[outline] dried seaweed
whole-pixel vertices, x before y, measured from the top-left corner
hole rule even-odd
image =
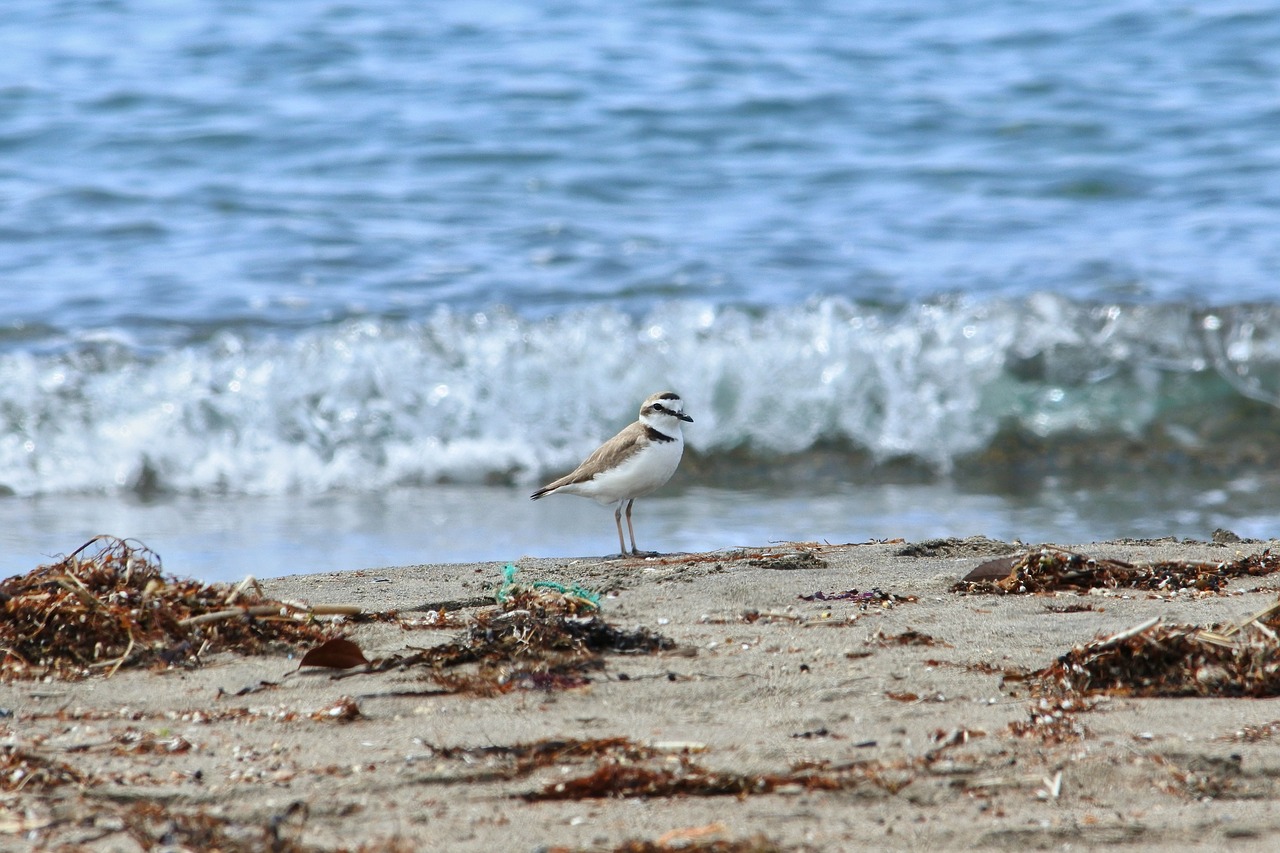
[[[57,562],[0,582],[0,678],[80,678],[96,672],[113,673],[121,667],[148,664],[160,666],[195,665],[206,652],[227,650],[243,654],[260,654],[279,644],[290,647],[323,639],[332,633],[314,621],[306,607],[265,599],[252,585],[205,584],[162,574],[159,556],[137,541],[99,536]]]
[[[807,595],[803,594],[796,596],[800,600],[811,602],[823,602],[846,601],[856,605],[865,610],[873,606],[886,608],[903,603],[913,603],[917,601],[916,595],[900,595],[883,591],[877,588],[861,592],[855,588],[835,593],[825,593],[819,590]]]
[[[900,634],[894,635],[885,634],[882,630],[878,630],[866,640],[867,644],[883,647],[900,646],[937,646],[952,648],[951,644],[938,640],[930,635],[912,629],[908,629]]]
[[[723,562],[744,562],[754,567],[781,570],[813,569],[826,567],[828,562],[817,555],[840,547],[816,542],[783,543],[788,550],[746,549],[735,549],[723,552],[680,554],[645,559],[645,564],[661,566],[676,566],[715,562],[718,566]]]
[[[794,552],[766,553],[754,558],[747,560],[748,564],[754,567],[778,570],[795,570],[824,568],[828,565],[827,561],[818,557],[811,550],[799,550]]]
[[[1280,737],[1280,720],[1275,720],[1262,724],[1245,726],[1231,734],[1217,739],[1248,743],[1255,743],[1272,740]]]
[[[1003,558],[980,565],[952,588],[955,592],[1013,594],[1124,588],[1169,593],[1191,590],[1206,593],[1221,593],[1232,578],[1267,575],[1280,570],[1280,559],[1269,550],[1223,562],[1163,561],[1148,563],[1132,563],[1112,558],[1097,558],[1052,547],[1044,547],[1015,558]]]
[[[589,775],[548,784],[542,790],[521,795],[526,801],[571,800],[610,798],[644,798],[690,796],[741,796],[772,793],[784,786],[801,790],[838,790],[853,785],[852,777],[812,771],[778,774],[752,774],[708,770],[694,763],[681,762],[678,767],[662,767],[652,768],[624,762],[610,762],[602,765]]]
[[[734,840],[718,838],[704,840],[677,835],[671,839],[661,838],[655,841],[637,840],[630,840],[610,849],[607,853],[692,853],[785,853],[803,848],[785,847],[762,834],[757,834],[749,838]],[[574,853],[563,848],[553,848],[548,853]]]
[[[363,841],[354,846],[319,846],[300,841],[310,811],[304,802],[296,801],[266,819],[238,820],[203,809],[187,810],[154,801],[135,802],[124,805],[100,799],[81,799],[77,804],[75,822],[35,818],[25,831],[28,840],[35,842],[35,849],[46,850],[117,849],[208,851],[223,853],[377,853],[410,853],[420,847],[396,837]],[[54,835],[59,824],[64,832],[70,831],[72,838],[58,839]]]
[[[118,754],[175,754],[189,752],[194,745],[186,738],[180,735],[171,735],[163,738],[154,732],[144,731],[131,727],[112,738],[116,745],[114,752]]]
[[[188,813],[173,810],[156,803],[143,802],[132,805],[122,816],[125,832],[144,849],[151,849],[156,846],[201,850],[218,850],[227,853],[249,853],[253,851],[270,850],[274,853],[304,853],[308,848],[281,833],[280,821],[273,821],[265,826],[238,824],[203,811]]]
[[[1030,707],[1028,720],[1011,723],[1008,729],[1013,736],[1039,739],[1052,745],[1080,740],[1087,733],[1077,716],[1093,708],[1100,696],[1133,697],[1175,697],[1264,698],[1280,696],[1280,601],[1233,624],[1208,628],[1186,625],[1168,625],[1157,616],[1123,631],[1073,647],[1050,666],[1025,676],[1031,690],[1040,697]],[[1237,733],[1239,739],[1266,738],[1266,729]]]
[[[652,758],[660,753],[658,749],[637,743],[623,736],[588,740],[568,739],[547,739],[529,743],[475,747],[429,747],[438,758],[471,762],[484,761],[504,767],[503,775],[508,778],[521,777],[542,768],[594,759],[606,759],[619,762],[634,762]]]
[[[527,801],[635,798],[731,796],[738,797],[785,792],[850,790],[870,786],[895,794],[914,782],[919,771],[927,769],[947,750],[962,741],[945,742],[921,757],[892,762],[862,761],[833,766],[821,761],[798,764],[788,771],[776,773],[745,773],[709,770],[683,756],[654,767],[623,760],[606,761],[588,775],[549,783],[540,790],[517,795]]]
[[[344,696],[339,698],[329,705],[310,714],[311,719],[320,722],[335,722],[346,723],[361,719],[363,715],[353,697]]]
[[[518,689],[558,690],[589,684],[588,673],[604,668],[604,654],[649,654],[675,648],[674,641],[643,628],[624,630],[604,621],[590,601],[549,588],[530,587],[517,589],[498,606],[472,616],[463,634],[451,642],[374,662],[361,673],[423,667],[445,692],[495,695]]]
[[[0,747],[0,790],[9,793],[28,789],[45,791],[65,785],[83,786],[92,783],[92,777],[63,762],[13,746]]]
[[[1092,707],[1092,703],[1083,703],[1075,699],[1060,696],[1052,699],[1042,698],[1030,706],[1027,720],[1010,722],[1008,729],[1011,734],[1020,738],[1032,738],[1054,745],[1079,741],[1085,736],[1085,729],[1078,719],[1077,714]]]
[[[1167,625],[1157,617],[1119,633],[1077,646],[1035,676],[1047,694],[1064,696],[1104,693],[1112,696],[1167,697],[1207,696],[1256,698],[1280,696],[1280,601],[1264,610],[1234,624],[1207,628],[1185,625]]]

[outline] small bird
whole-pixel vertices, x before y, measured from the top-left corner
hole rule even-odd
[[[637,548],[632,523],[632,509],[635,499],[649,494],[667,482],[679,464],[684,448],[681,422],[692,422],[692,418],[683,412],[683,401],[676,393],[668,391],[652,394],[640,407],[639,418],[597,449],[571,473],[544,486],[530,496],[534,500],[559,492],[591,498],[604,505],[617,504],[615,514],[621,554],[628,554],[622,534],[621,520],[624,503],[633,556],[644,556]]]

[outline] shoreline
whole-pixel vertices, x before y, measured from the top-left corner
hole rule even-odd
[[[1105,697],[1067,716],[1078,729],[1016,731],[1034,717],[1030,685],[1009,673],[1046,668],[1075,645],[1149,621],[1206,626],[1234,622],[1276,601],[1280,574],[1234,579],[1223,594],[1157,594],[1133,590],[1032,595],[961,594],[952,590],[961,577],[988,560],[1029,549],[978,537],[935,542],[821,546],[803,543],[647,560],[520,559],[518,581],[576,585],[600,592],[602,619],[621,629],[645,629],[673,640],[676,648],[647,654],[607,653],[582,687],[510,689],[495,695],[448,694],[415,668],[351,674],[296,669],[296,657],[214,654],[202,668],[158,673],[132,669],[76,682],[0,683],[1,726],[10,749],[80,773],[80,781],[5,787],[0,802],[0,846],[31,850],[71,842],[89,850],[142,850],[129,831],[146,805],[250,836],[268,826],[297,849],[611,850],[642,841],[682,850],[717,841],[780,850],[1089,848],[1123,841],[1129,849],[1271,849],[1280,839],[1280,764],[1270,740],[1280,737],[1280,702],[1274,699]],[[460,632],[424,627],[441,608],[463,621],[489,609],[504,563],[476,563],[332,572],[262,580],[264,592],[274,598],[398,611],[402,620],[353,625],[347,635],[373,660],[449,642]],[[1090,556],[1130,561],[1224,561],[1277,543],[1121,541],[1064,547]],[[648,773],[648,784],[749,784],[760,788],[717,796],[690,790],[659,796],[618,790],[609,798],[555,799],[556,784],[580,783],[609,768]],[[530,760],[532,745],[574,744],[566,753]]]

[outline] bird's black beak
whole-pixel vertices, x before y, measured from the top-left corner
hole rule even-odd
[[[680,420],[688,422],[693,422],[693,420],[690,416],[683,412],[675,413]]]

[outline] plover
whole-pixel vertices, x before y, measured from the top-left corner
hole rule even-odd
[[[637,549],[632,522],[632,509],[635,499],[649,494],[667,482],[676,469],[682,456],[684,443],[680,422],[692,422],[692,418],[683,412],[683,401],[676,393],[668,391],[654,394],[645,400],[640,409],[639,418],[597,449],[571,473],[544,486],[530,496],[535,500],[558,492],[591,498],[604,505],[616,504],[615,515],[621,553],[628,554],[622,533],[621,520],[624,503],[633,556],[643,554]]]

